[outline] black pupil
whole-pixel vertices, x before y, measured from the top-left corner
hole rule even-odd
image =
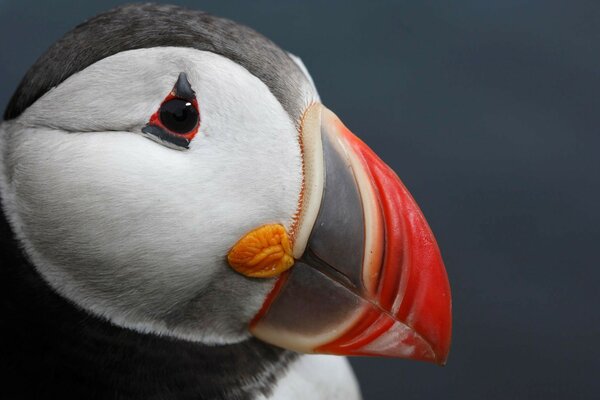
[[[197,126],[199,117],[198,112],[189,100],[188,101],[181,99],[172,99],[162,104],[159,111],[159,116],[162,123],[167,129],[176,133],[183,134],[189,133]]]

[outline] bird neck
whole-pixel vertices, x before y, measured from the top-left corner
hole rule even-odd
[[[0,361],[6,374],[0,387],[0,398],[128,398],[132,399],[161,398],[195,399],[212,398],[252,399],[261,394],[268,394],[297,354],[251,339],[231,345],[211,346],[136,332],[115,326],[80,309],[55,293],[36,272],[19,247],[4,215],[0,212]]]

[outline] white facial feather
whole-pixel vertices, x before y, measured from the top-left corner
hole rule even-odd
[[[224,261],[228,250],[246,231],[267,223],[280,223],[289,228],[298,206],[302,180],[302,162],[297,130],[292,120],[264,83],[234,62],[213,53],[184,48],[166,47],[126,51],[102,60],[71,77],[39,99],[16,120],[3,123],[0,134],[1,180],[4,208],[17,235],[38,270],[54,289],[75,303],[122,326],[209,343],[235,342],[247,337],[246,324],[259,309],[274,280],[253,280],[234,273]],[[187,151],[174,150],[143,137],[140,131],[174,85],[180,72],[185,72],[197,96],[201,115],[200,129]]]
[[[289,367],[285,375],[279,379],[272,393],[268,396],[261,396],[256,400],[302,400],[306,399],[317,400],[361,400],[360,389],[350,365],[347,359],[343,357],[327,355],[303,355],[294,361]]]

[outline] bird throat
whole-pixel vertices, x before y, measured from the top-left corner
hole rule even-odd
[[[37,273],[20,248],[3,214],[0,210],[0,362],[3,366],[5,383],[0,386],[0,398],[84,398],[88,399],[123,398],[133,399],[162,398],[194,399],[219,398],[252,399],[260,394],[268,395],[297,354],[253,339],[230,345],[211,346],[136,332],[113,325],[109,322],[88,313],[56,294]]]

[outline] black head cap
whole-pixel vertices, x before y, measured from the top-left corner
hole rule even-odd
[[[203,12],[170,5],[134,4],[120,7],[99,15],[79,25],[50,47],[27,72],[10,101],[4,115],[5,120],[16,118],[46,92],[74,74],[102,59],[126,50],[163,46],[186,47],[209,51],[226,57],[239,64],[264,82],[295,122],[305,107],[300,91],[307,78],[286,52],[262,35],[249,28],[226,19],[213,16]]]

